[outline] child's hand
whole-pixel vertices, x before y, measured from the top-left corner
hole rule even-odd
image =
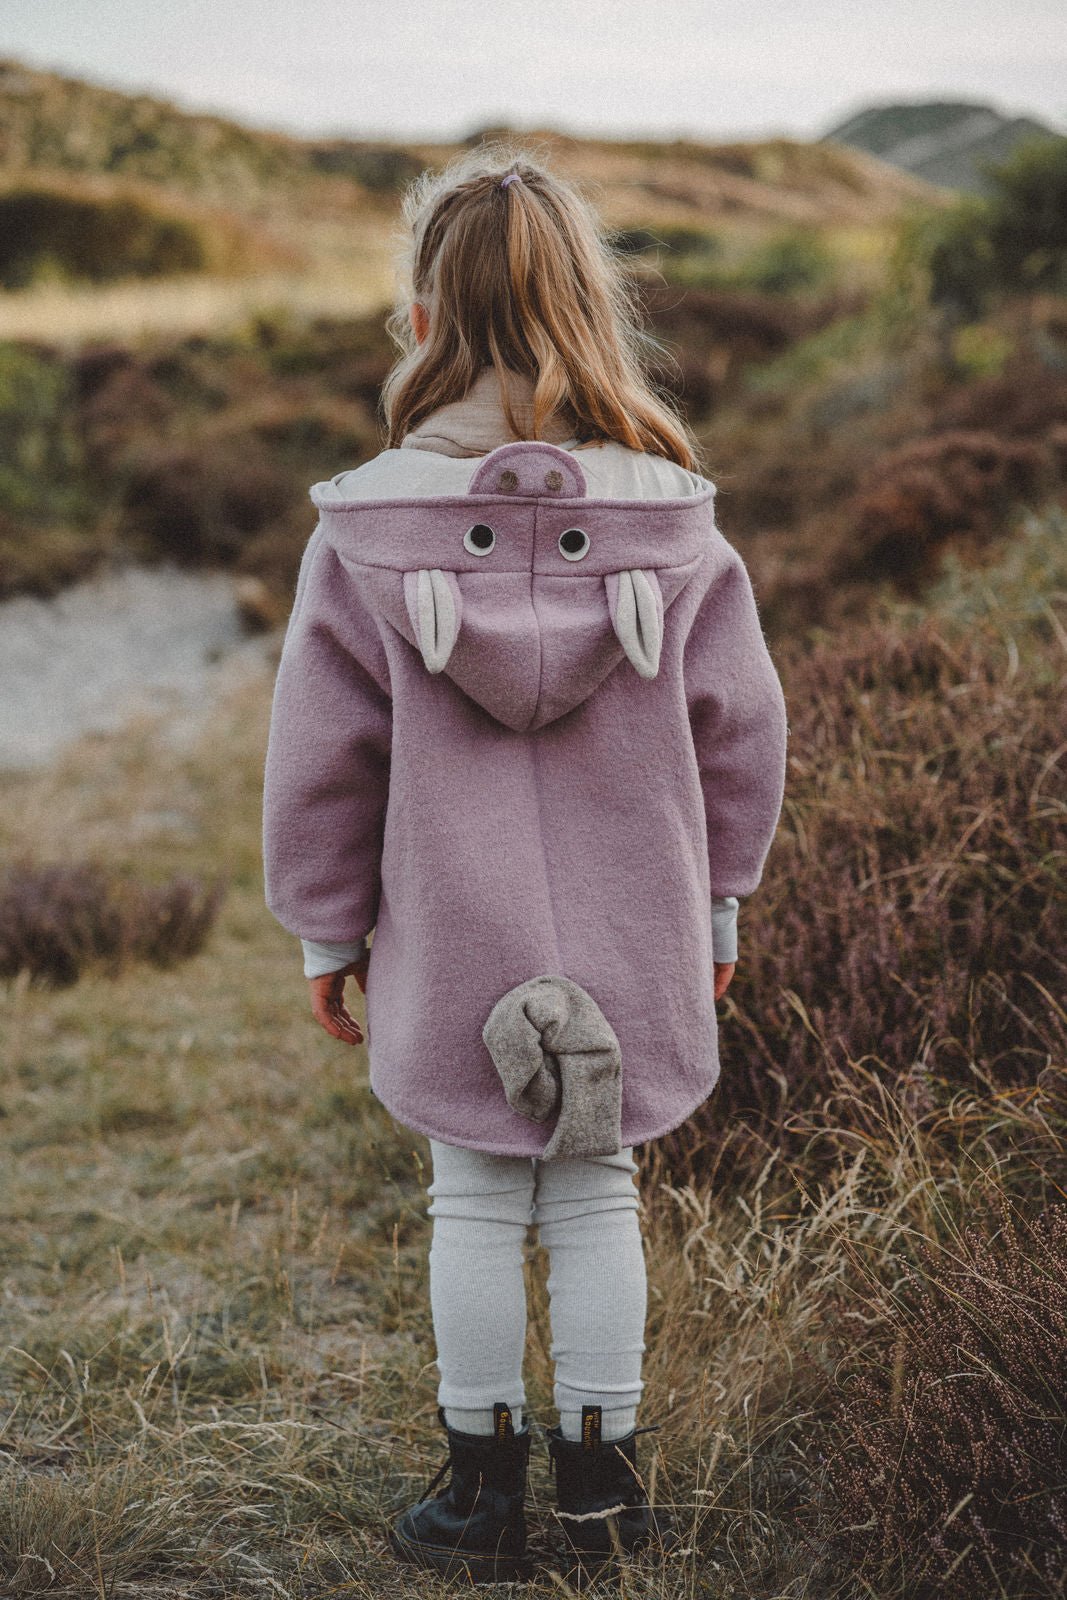
[[[717,1002],[725,992],[731,981],[736,968],[736,962],[725,963],[713,962],[714,972],[714,997]]]
[[[347,975],[354,976],[361,990],[365,993],[369,956],[368,952],[357,961],[350,963],[338,971],[308,980],[313,1014],[322,1027],[332,1036],[346,1043],[355,1044],[363,1042],[364,1036],[358,1024],[344,1004],[344,980]]]

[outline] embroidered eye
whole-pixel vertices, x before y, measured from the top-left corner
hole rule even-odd
[[[471,553],[477,555],[486,555],[494,548],[496,536],[494,530],[486,524],[476,524],[471,527],[464,536],[463,545]]]
[[[559,549],[566,559],[573,561],[581,560],[588,552],[590,547],[590,541],[586,532],[578,528],[571,528],[562,533],[558,541]]]

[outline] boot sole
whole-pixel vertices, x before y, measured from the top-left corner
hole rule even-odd
[[[499,1556],[488,1553],[464,1552],[451,1547],[409,1542],[391,1528],[389,1538],[392,1551],[404,1561],[454,1577],[466,1574],[473,1583],[490,1583],[528,1576],[532,1565],[529,1557]]]

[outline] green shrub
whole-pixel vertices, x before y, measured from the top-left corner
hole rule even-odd
[[[1055,292],[1067,290],[1067,137],[1038,137],[1021,142],[1006,161],[987,170],[995,186],[990,232],[1000,282],[1004,287]]]
[[[669,281],[689,287],[790,296],[817,288],[833,280],[834,258],[815,230],[807,228],[787,228],[758,243],[739,259],[727,259],[721,238],[705,229],[682,226],[655,229],[637,228],[626,230],[615,236],[616,248],[628,254],[639,255],[656,251],[656,266]]]
[[[1054,293],[1067,291],[1067,137],[1040,136],[1021,142],[1005,162],[984,165],[992,188],[987,198],[967,196],[945,211],[914,213],[903,225],[893,266],[896,279],[922,277],[926,299],[961,319],[978,320],[996,297],[1042,290]]]
[[[339,141],[314,145],[308,151],[308,158],[314,171],[352,178],[373,192],[388,195],[397,193],[422,170],[422,164],[407,150],[389,145],[369,146]]]
[[[929,268],[929,296],[932,304],[953,309],[957,315],[973,320],[979,318],[1000,281],[1000,267],[996,258],[991,223],[993,206],[987,201],[969,197],[926,229],[925,239]]]
[[[0,195],[0,285],[7,290],[21,289],[44,277],[60,276],[75,280],[102,281],[126,277],[146,277],[205,270],[208,252],[200,231],[182,218],[167,215],[128,195],[101,199],[70,194],[37,184],[24,183]]]
[[[616,230],[611,234],[611,244],[618,253],[626,255],[638,255],[662,249],[675,255],[706,259],[718,256],[721,252],[721,242],[717,236],[705,229],[684,225],[664,225],[654,228],[638,226]]]
[[[197,444],[161,444],[146,451],[142,460],[130,470],[124,493],[123,529],[139,548],[184,565],[232,562],[252,536],[261,532],[296,498],[289,474],[276,464],[270,453],[245,437],[238,448],[235,439]]]
[[[832,258],[817,233],[812,230],[796,229],[779,234],[757,248],[742,266],[740,275],[746,284],[763,292],[779,294],[789,294],[816,287],[831,275],[833,264]]]
[[[27,344],[0,343],[0,512],[36,523],[54,516],[75,516],[82,503],[80,480],[83,453],[74,418],[74,398],[69,368],[59,354]]]

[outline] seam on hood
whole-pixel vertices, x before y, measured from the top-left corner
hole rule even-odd
[[[359,465],[342,469],[321,485],[323,494],[339,505],[352,500],[403,496],[423,498],[469,493],[471,478],[493,450],[458,457],[446,450],[398,448],[383,450]],[[668,459],[628,449],[615,441],[574,447],[556,446],[581,465],[587,479],[587,494],[607,498],[638,499],[691,498],[714,483],[697,470],[685,469]],[[507,439],[493,448],[519,443],[534,445],[550,441],[518,441]]]
[[[629,497],[605,496],[554,496],[549,503],[542,496],[517,494],[505,495],[486,493],[464,494],[443,494],[339,499],[325,494],[317,496],[315,490],[328,488],[330,483],[316,483],[309,491],[309,496],[319,510],[344,512],[360,509],[383,509],[387,507],[422,508],[436,504],[479,506],[491,505],[512,506],[517,504],[542,505],[547,503],[568,509],[613,507],[623,514],[638,507],[645,513],[651,508],[669,510],[689,508],[714,499],[716,494],[715,486],[709,482],[707,488],[689,495]]]

